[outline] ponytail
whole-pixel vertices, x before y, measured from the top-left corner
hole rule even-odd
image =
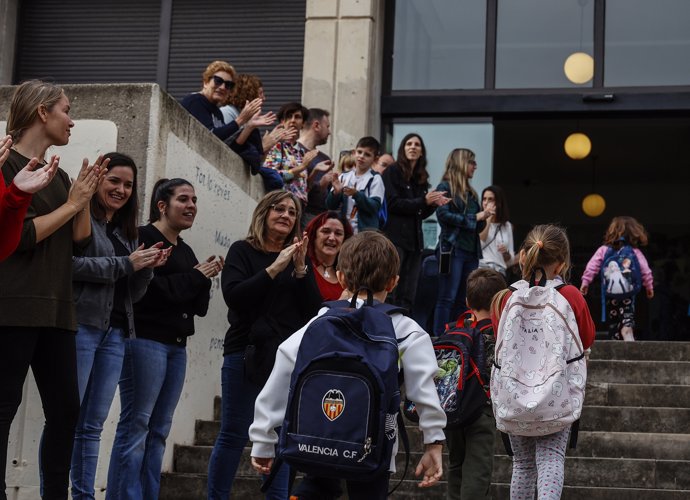
[[[522,279],[529,280],[538,269],[557,263],[563,263],[564,265],[558,274],[567,282],[569,277],[570,263],[570,257],[569,242],[565,230],[559,226],[546,224],[548,225],[538,225],[533,228],[526,237],[520,250],[524,252],[524,257],[521,263],[522,275]]]

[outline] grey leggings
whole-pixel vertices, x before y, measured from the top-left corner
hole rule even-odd
[[[565,454],[570,429],[568,428],[562,431],[544,436],[530,437],[510,435],[511,446],[514,452],[513,463],[513,470],[510,489],[510,500],[532,500],[534,495],[535,482],[537,486],[538,500],[560,500],[564,479],[564,468]]]

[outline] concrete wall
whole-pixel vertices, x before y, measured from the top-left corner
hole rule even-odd
[[[200,260],[212,254],[225,256],[230,243],[245,236],[254,207],[264,192],[260,177],[252,177],[241,160],[155,84],[132,85],[84,85],[66,86],[65,90],[71,102],[75,125],[69,145],[54,150],[61,155],[61,166],[74,178],[84,156],[90,159],[115,149],[133,157],[138,166],[138,185],[142,209],[140,219],[143,223],[153,184],[161,177],[184,177],[194,184],[198,198],[198,213],[193,227],[182,235],[191,246]],[[223,338],[228,325],[218,277],[214,279],[208,316],[196,319],[196,334],[189,339],[186,381],[176,413],[165,456],[164,471],[172,470],[172,444],[192,444],[195,419],[211,419],[214,396],[220,393],[220,374]],[[38,499],[38,444],[43,423],[43,416],[39,397],[33,380],[30,376],[24,390],[23,403],[12,425],[8,455],[7,482],[10,499]],[[104,430],[96,485],[101,489],[105,487],[109,457],[120,404],[117,394]],[[0,87],[0,117],[6,118],[12,91],[12,87]],[[4,134],[5,122],[0,122],[0,130]],[[105,498],[101,490],[96,497]]]
[[[331,111],[331,128],[333,132],[327,153],[336,157],[339,150],[353,148],[360,137],[367,135],[380,136],[380,92],[382,73],[383,0],[307,0],[302,98],[304,104],[309,107],[320,107]]]
[[[7,85],[12,83],[12,78],[14,67],[16,32],[19,7],[19,0],[0,0],[0,85]]]

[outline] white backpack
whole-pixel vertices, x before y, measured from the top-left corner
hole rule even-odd
[[[497,427],[501,432],[523,436],[537,436],[551,434],[565,429],[580,418],[584,398],[587,372],[583,346],[578,333],[578,327],[574,313],[569,303],[557,290],[564,285],[560,279],[547,281],[543,279],[535,285],[523,280],[512,284],[513,292],[506,304],[500,319],[495,350],[495,359],[491,377],[491,389],[492,401]]]

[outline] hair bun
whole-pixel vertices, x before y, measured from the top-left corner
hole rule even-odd
[[[536,245],[541,249],[543,249],[544,243],[543,245],[543,241],[539,240],[537,242],[536,240]]]

